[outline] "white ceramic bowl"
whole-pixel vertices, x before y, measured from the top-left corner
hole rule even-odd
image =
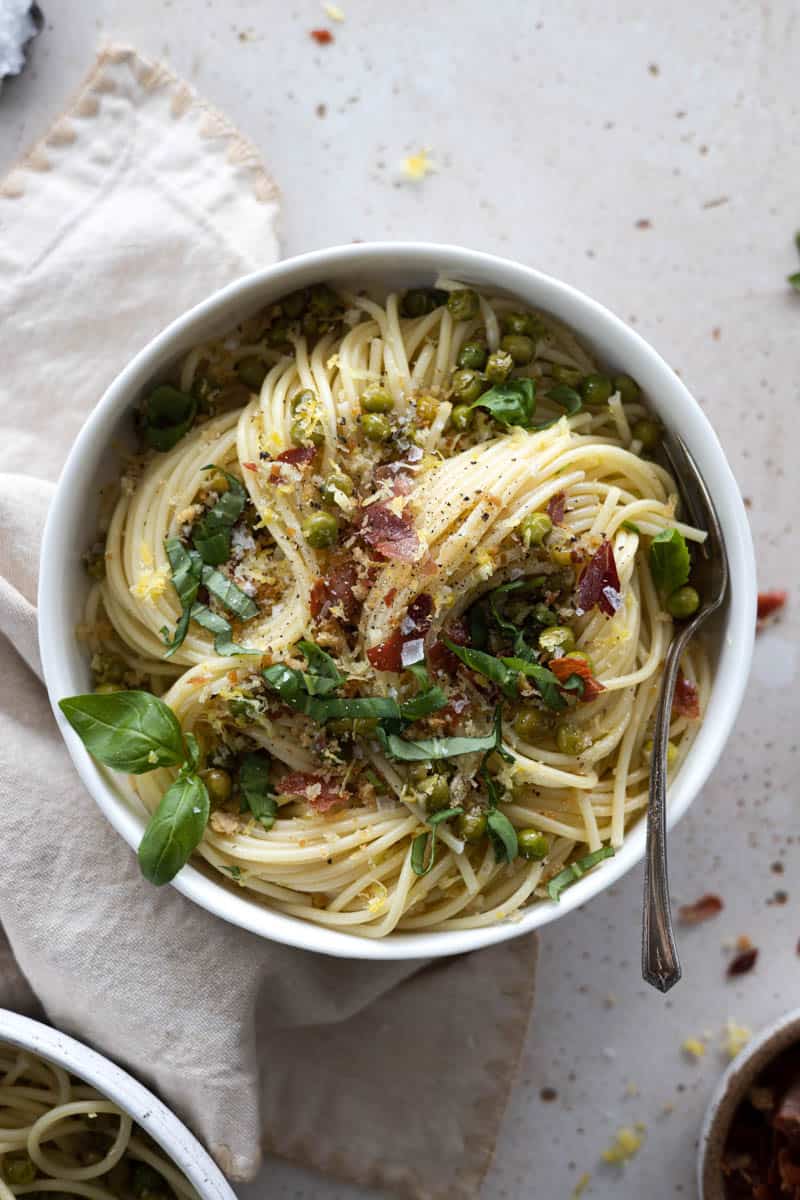
[[[115,468],[115,442],[129,436],[130,412],[143,389],[159,378],[194,345],[229,328],[270,301],[313,282],[398,288],[431,283],[440,272],[480,288],[511,294],[532,307],[544,309],[570,326],[606,366],[636,378],[664,425],[680,433],[699,466],[717,508],[730,560],[731,592],[720,625],[719,650],[712,694],[699,732],[668,797],[670,825],[686,811],[718,759],[738,711],[749,670],[755,626],[756,592],[753,547],[740,493],[711,425],[673,370],[637,333],[592,299],[565,284],[519,264],[490,255],[442,245],[377,243],[353,245],[310,253],[257,272],[226,287],[171,324],[126,366],[94,409],[71,450],[50,509],[43,540],[38,604],[41,656],[54,713],[80,775],[106,816],[132,847],[138,846],[145,824],[144,811],[92,760],[57,708],[59,698],[86,691],[90,685],[88,664],[74,633],[80,619],[87,585],[80,558],[96,524],[98,486]],[[617,880],[643,856],[645,825],[639,821],[614,859],[570,888],[558,904],[542,901],[523,911],[519,920],[473,930],[432,933],[395,933],[384,939],[360,938],[275,912],[245,893],[217,880],[193,863],[182,869],[174,886],[208,910],[263,937],[335,956],[381,960],[446,956],[475,949],[526,933],[571,911]]]
[[[220,1170],[203,1147],[180,1120],[151,1092],[108,1059],[54,1028],[5,1009],[0,1009],[0,1041],[28,1050],[56,1064],[85,1081],[130,1115],[137,1125],[156,1141],[171,1161],[182,1171],[203,1200],[237,1200],[234,1193]]]
[[[730,1064],[717,1085],[708,1107],[701,1132],[698,1155],[698,1184],[699,1200],[725,1200],[725,1191],[721,1165],[729,1129],[737,1109],[762,1071],[777,1057],[800,1042],[800,1008],[786,1014],[756,1035]]]

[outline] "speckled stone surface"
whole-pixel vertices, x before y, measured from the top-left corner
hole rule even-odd
[[[671,839],[674,893],[679,902],[717,891],[726,904],[718,919],[680,933],[685,980],[667,999],[645,989],[638,976],[640,872],[543,934],[536,1012],[483,1199],[568,1200],[583,1172],[591,1172],[587,1198],[694,1196],[695,1147],[704,1106],[724,1063],[719,1034],[728,1017],[757,1028],[800,1002],[800,799],[798,795],[798,550],[794,525],[800,497],[794,465],[800,378],[800,299],[787,289],[784,276],[800,266],[791,240],[800,223],[800,92],[797,86],[800,22],[793,0],[650,4],[466,0],[436,8],[427,0],[341,0],[346,22],[333,24],[318,3],[259,0],[43,0],[47,21],[26,75],[7,84],[0,99],[0,170],[42,132],[87,68],[98,37],[129,38],[145,55],[163,55],[256,142],[283,190],[285,246],[289,253],[358,238],[418,238],[459,242],[521,259],[583,288],[634,324],[683,376],[718,430],[751,512],[762,587],[787,587],[795,593],[785,618],[759,636],[750,690],[736,731],[712,780]],[[352,1200],[367,1193],[270,1161],[257,1182],[240,1190],[244,1200]],[[598,1161],[618,1126],[646,1124],[642,1150],[624,1169]],[[755,972],[728,983],[724,943],[746,933],[761,950]],[[418,185],[402,182],[398,163],[425,146],[438,169]],[[692,1062],[680,1047],[690,1035],[707,1043],[706,1055]],[[331,27],[336,41],[320,48],[308,36],[318,26]]]

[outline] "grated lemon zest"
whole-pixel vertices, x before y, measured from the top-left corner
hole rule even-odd
[[[578,1180],[572,1194],[572,1200],[579,1200],[588,1186],[591,1179],[591,1176],[589,1172],[584,1172]]]
[[[423,148],[416,154],[405,157],[402,161],[402,171],[407,179],[417,182],[423,180],[427,175],[435,172],[436,166],[429,156],[428,148]]]
[[[752,1036],[752,1031],[747,1027],[739,1024],[729,1017],[723,1030],[724,1046],[726,1053],[731,1060],[737,1057]]]
[[[602,1152],[601,1156],[604,1161],[610,1163],[623,1163],[634,1157],[642,1145],[643,1139],[642,1133],[637,1131],[644,1127],[637,1126],[636,1129],[629,1127],[622,1127],[616,1133],[614,1141],[610,1147]]]
[[[706,1046],[704,1042],[697,1038],[689,1037],[682,1044],[682,1050],[690,1056],[696,1059],[702,1058],[706,1052]]]

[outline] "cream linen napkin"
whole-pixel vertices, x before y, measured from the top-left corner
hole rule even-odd
[[[126,360],[169,320],[224,282],[277,258],[278,196],[254,149],[162,66],[145,62],[127,48],[106,48],[66,113],[0,187],[0,415],[5,475],[0,475],[0,813],[3,833],[0,905],[0,1003],[34,1012],[38,1001],[50,1021],[96,1045],[152,1085],[195,1129],[234,1180],[253,1177],[264,1149],[354,1181],[397,1189],[412,1197],[473,1196],[488,1165],[531,1008],[536,942],[527,937],[472,956],[433,964],[370,964],[321,958],[265,942],[213,918],[169,888],[157,890],[140,880],[134,857],[83,791],[57,733],[39,677],[35,601],[39,539],[55,476],[85,415]]]

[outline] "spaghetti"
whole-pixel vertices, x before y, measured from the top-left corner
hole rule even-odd
[[[382,937],[394,930],[465,929],[488,925],[565,886],[616,849],[647,800],[651,725],[673,619],[689,616],[699,598],[689,582],[690,546],[706,536],[678,519],[676,484],[651,455],[661,435],[632,379],[604,375],[571,332],[547,316],[444,280],[437,287],[379,299],[319,287],[287,297],[215,342],[198,347],[142,404],[139,430],[152,448],[129,463],[103,539],[90,555],[91,589],[83,632],[92,653],[97,694],[153,692],[174,712],[186,743],[179,756],[130,769],[143,804],[163,826],[176,785],[190,798],[198,832],[183,856],[161,844],[149,877],[162,883],[194,847],[213,868],[283,912],[364,936]],[[671,731],[671,768],[676,770],[688,751],[711,684],[708,661],[696,646],[686,654]]]
[[[120,1108],[58,1066],[26,1050],[0,1044],[0,1200],[29,1195],[65,1195],[82,1197],[86,1200],[196,1200],[196,1193],[182,1174]]]

